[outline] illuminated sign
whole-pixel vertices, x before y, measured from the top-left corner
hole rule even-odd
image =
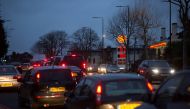
[[[127,38],[125,35],[119,35],[116,40],[120,43],[122,44],[126,42]]]
[[[166,47],[167,45],[167,43],[165,42],[161,42],[159,43],[154,44],[150,46],[149,47],[149,48],[154,49],[162,47]]]

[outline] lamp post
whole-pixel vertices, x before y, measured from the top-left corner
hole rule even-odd
[[[102,27],[102,40],[101,44],[102,50],[104,47],[104,18],[102,17],[93,17],[91,18],[97,19],[101,19]]]
[[[102,62],[101,63],[105,62],[104,61],[104,49],[103,51],[104,47],[104,18],[102,17],[93,17],[91,18],[97,19],[101,19],[102,27],[102,37],[101,41],[102,55]]]

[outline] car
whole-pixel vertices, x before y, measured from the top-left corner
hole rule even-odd
[[[80,67],[74,66],[65,66],[67,67],[73,72],[71,73],[73,78],[75,79],[77,83],[81,80],[81,77],[82,79],[85,75],[86,77],[86,72],[79,68]]]
[[[18,81],[17,83],[17,78],[20,78],[21,77],[19,71],[14,67],[16,66],[8,65],[0,65],[0,89],[5,89],[9,88],[10,90],[10,88],[14,89],[18,89],[16,88],[19,87],[20,83]]]
[[[117,73],[121,72],[120,68],[116,65],[110,64],[101,64],[98,68],[98,73]]]
[[[23,71],[27,71],[33,68],[32,67],[30,64],[31,63],[24,63],[20,65],[22,66],[21,67]]]
[[[166,60],[145,60],[143,61],[142,61],[138,68],[138,74],[142,75],[151,82],[154,83],[160,83],[168,77],[173,75],[174,73],[175,75],[175,71],[169,64]]]
[[[151,96],[154,89],[153,88],[151,84],[145,80],[142,76],[135,74],[127,74],[121,73],[119,74],[105,74],[89,76],[84,77],[78,84],[73,92],[69,92],[64,95],[68,97],[66,104],[66,109],[117,109],[128,109],[126,108],[132,109],[131,106],[134,108],[146,103],[150,104]]]
[[[190,109],[190,104],[189,106],[190,98],[190,70],[185,70],[176,74],[169,78],[163,83],[161,85],[157,91],[156,92],[153,98],[153,102],[156,106],[159,109]]]
[[[61,59],[60,66],[76,66],[83,70],[86,70],[87,68],[87,64],[84,58],[84,56],[80,55],[72,54],[68,54],[70,55],[65,55],[63,59],[62,61]]]
[[[30,72],[31,73],[26,73],[24,77],[20,79],[17,80],[22,83],[18,90],[18,96],[19,106],[23,107],[26,106],[30,106],[28,107],[34,109],[36,108],[54,106],[60,106],[64,105],[66,98],[64,95],[65,92],[68,92],[74,89],[75,85],[76,85],[71,75],[71,70],[67,68],[65,68],[58,66],[43,66],[45,67],[40,67],[32,69]]]

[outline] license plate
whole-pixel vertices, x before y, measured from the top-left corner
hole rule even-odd
[[[124,103],[126,104],[121,104],[116,108],[119,109],[135,109],[141,105],[141,103]]]
[[[50,92],[64,92],[65,90],[65,88],[63,87],[52,87],[48,90],[50,90]]]
[[[11,83],[3,83],[2,82],[1,87],[12,87],[14,85]]]

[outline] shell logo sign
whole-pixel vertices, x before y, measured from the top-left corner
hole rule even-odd
[[[116,37],[118,38],[116,40],[121,44],[125,43],[127,39],[128,38],[124,35],[120,35]]]

